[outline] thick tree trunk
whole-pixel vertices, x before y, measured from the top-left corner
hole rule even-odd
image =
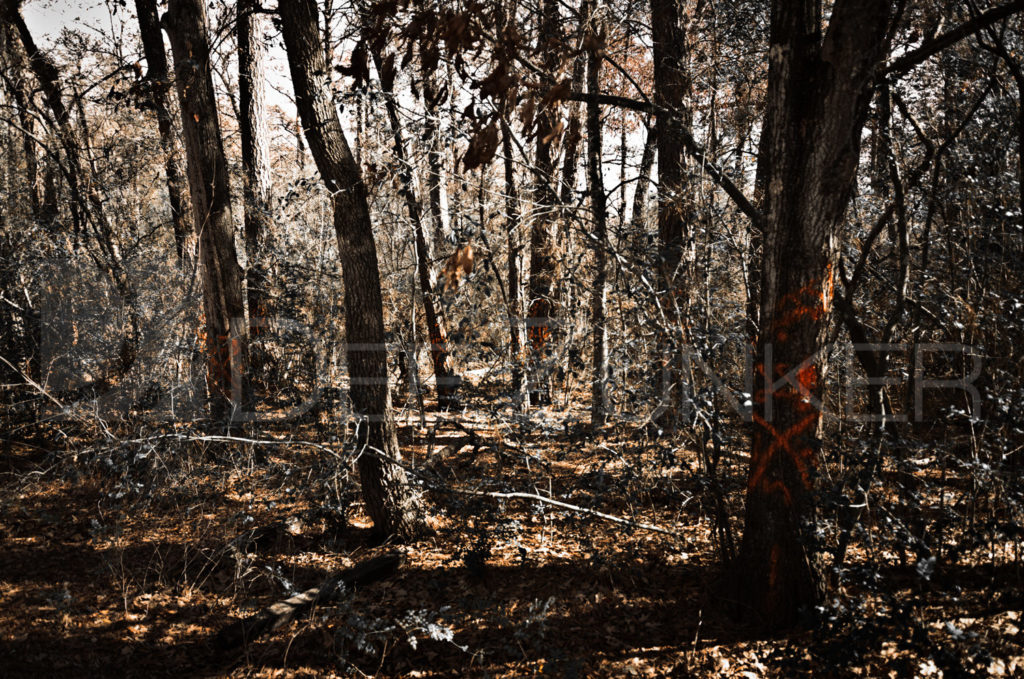
[[[259,341],[270,331],[269,324],[274,314],[270,304],[269,283],[270,259],[269,246],[273,225],[271,214],[271,190],[268,119],[265,100],[265,39],[266,21],[263,14],[257,13],[258,3],[254,0],[240,0],[238,4],[237,28],[239,71],[240,129],[243,172],[244,228],[248,266],[246,273],[246,288],[249,317],[249,339],[253,343],[250,353],[251,367],[253,378],[266,386],[271,381],[265,373],[268,360],[265,347]]]
[[[767,167],[760,336],[757,343],[759,359],[744,535],[737,566],[741,596],[767,627],[779,629],[793,624],[821,598],[821,582],[814,542],[815,472],[821,441],[817,439],[824,374],[818,352],[822,349],[833,296],[834,234],[849,202],[859,157],[859,142],[871,95],[871,78],[881,57],[890,3],[878,0],[865,3],[843,0],[834,5],[827,35],[821,39],[821,0],[777,1],[773,4],[766,120]]]
[[[654,97],[656,106],[670,112],[657,118],[658,186],[658,257],[659,287],[662,293],[660,303],[667,325],[661,341],[663,357],[657,366],[661,389],[659,409],[654,419],[662,428],[673,429],[679,425],[680,409],[687,389],[683,372],[683,354],[688,335],[686,331],[692,270],[692,233],[688,222],[692,217],[693,202],[687,182],[684,150],[682,142],[682,128],[689,129],[692,117],[688,109],[691,85],[686,63],[686,38],[679,11],[679,0],[651,0],[651,11],[654,69]]]
[[[600,106],[594,97],[587,102],[586,118],[588,165],[588,180],[593,218],[593,239],[595,272],[591,297],[592,354],[591,425],[596,430],[607,422],[608,400],[608,348],[605,305],[608,283],[607,268],[608,250],[607,227],[607,201],[602,174],[602,134],[600,114]],[[587,54],[587,91],[591,94],[600,94],[600,68],[603,55],[597,46],[596,36],[600,34],[596,12],[598,4],[596,0],[584,0],[584,16],[588,23],[587,31],[591,33],[590,48]]]
[[[188,252],[188,239],[192,231],[185,204],[185,178],[182,170],[172,114],[167,99],[167,92],[170,86],[168,66],[159,20],[156,0],[135,0],[142,44],[148,68],[146,75],[151,101],[156,112],[161,148],[164,155],[164,164],[176,251],[180,263],[184,268],[190,258]]]
[[[169,35],[174,57],[177,88],[182,118],[194,221],[198,234],[203,287],[209,400],[212,420],[229,423],[240,415],[239,408],[249,404],[247,335],[242,284],[243,275],[237,259],[227,169],[212,80],[205,4],[200,0],[171,0],[163,23]]]
[[[550,352],[555,342],[556,310],[553,287],[557,270],[556,249],[553,231],[556,222],[558,199],[552,184],[555,164],[552,149],[558,135],[559,116],[557,100],[544,105],[537,117],[535,166],[537,173],[534,196],[535,210],[531,226],[528,294],[527,334],[531,344],[530,379],[530,402],[533,406],[551,403],[551,377]],[[544,67],[549,72],[554,72],[558,63],[558,4],[556,0],[543,0],[539,40],[544,57]]]
[[[460,382],[459,376],[454,372],[444,319],[436,305],[435,282],[431,269],[432,255],[424,230],[420,204],[415,193],[415,187],[392,89],[390,83],[384,83],[385,104],[393,137],[393,146],[398,162],[399,174],[408,212],[413,226],[417,273],[428,331],[431,357],[435,378],[439,408],[447,409],[458,405],[457,393]],[[378,74],[382,68],[380,54],[373,55]]]
[[[329,83],[323,46],[318,32],[317,11],[315,0],[291,0],[280,5],[283,35],[300,117],[310,149],[327,189],[334,198],[334,220],[344,279],[347,347],[351,399],[356,415],[364,418],[358,427],[359,467],[363,493],[369,513],[379,533],[405,536],[415,534],[422,526],[420,509],[412,494],[402,467],[378,456],[378,452],[396,461],[400,456],[388,385],[387,362],[379,268],[367,199],[367,191],[342,129]]]

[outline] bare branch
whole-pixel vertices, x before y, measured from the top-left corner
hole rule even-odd
[[[902,76],[934,55],[964,39],[981,31],[999,21],[1024,10],[1024,0],[1013,0],[1013,1],[982,13],[957,27],[933,39],[926,42],[919,47],[890,62],[888,66],[884,68],[883,74],[887,76]]]

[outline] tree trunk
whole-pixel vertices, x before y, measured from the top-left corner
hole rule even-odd
[[[641,231],[646,214],[647,200],[647,193],[657,145],[657,126],[648,124],[648,131],[641,159],[637,181],[634,193],[630,225],[635,235]]]
[[[595,272],[591,300],[592,351],[591,425],[594,430],[603,427],[607,420],[608,400],[608,349],[605,304],[607,293],[607,265],[608,253],[607,230],[607,203],[602,174],[602,135],[600,113],[600,106],[595,98],[590,98],[587,103],[586,120],[587,132],[588,180],[594,224],[593,239]],[[596,14],[598,4],[596,0],[585,0],[583,15],[588,24],[587,31],[591,34],[590,47],[587,52],[587,92],[596,96],[600,91],[600,68],[603,54],[598,47],[598,36],[602,34]]]
[[[269,247],[273,224],[271,217],[271,190],[268,125],[265,98],[265,39],[266,21],[263,14],[257,13],[258,3],[254,0],[239,0],[237,17],[241,148],[243,172],[244,227],[248,267],[246,271],[246,286],[249,320],[251,375],[265,387],[270,384],[270,376],[265,374],[268,360],[267,351],[260,340],[266,337],[274,313],[270,306],[269,281],[270,258]]]
[[[156,0],[135,0],[142,44],[148,68],[146,78],[152,104],[156,112],[161,148],[164,155],[164,164],[176,251],[180,263],[184,268],[189,260],[187,240],[192,231],[185,204],[184,191],[184,176],[181,166],[177,140],[174,131],[172,114],[168,105],[167,94],[170,83],[167,60],[159,20]]]
[[[215,421],[230,423],[240,416],[239,408],[249,405],[247,338],[242,284],[243,274],[237,260],[227,170],[210,67],[210,53],[205,5],[201,0],[171,0],[163,23],[169,35],[174,57],[177,88],[182,118],[194,221],[198,233],[203,287],[210,417]]]
[[[504,157],[505,201],[507,246],[508,252],[508,310],[510,337],[511,383],[513,397],[519,406],[528,404],[528,395],[525,390],[526,385],[523,370],[524,362],[525,336],[523,324],[522,291],[520,265],[521,246],[519,201],[515,178],[515,170],[510,125],[507,117],[503,120],[502,135],[502,150]]]
[[[657,366],[661,383],[660,405],[654,419],[662,428],[673,429],[679,425],[680,409],[686,390],[682,368],[684,349],[688,334],[686,329],[692,271],[692,235],[688,220],[692,218],[693,202],[687,182],[685,160],[681,129],[690,127],[692,118],[688,108],[691,85],[685,61],[687,48],[685,32],[682,27],[678,0],[651,0],[651,11],[654,69],[654,98],[656,106],[670,112],[657,118],[658,192],[658,257],[659,287],[662,293],[660,305],[665,316],[666,328],[661,341],[663,357]]]
[[[737,565],[741,598],[771,630],[790,626],[821,599],[821,583],[813,537],[815,473],[820,444],[817,439],[824,374],[817,353],[822,349],[833,296],[834,235],[850,199],[859,157],[860,138],[871,94],[871,80],[882,54],[890,3],[880,0],[865,2],[842,0],[834,5],[827,34],[821,39],[821,0],[777,0],[773,3],[766,119],[771,125],[764,131],[770,162],[765,179],[765,227],[762,263],[761,332],[757,344],[759,359],[744,534]]]
[[[416,195],[410,162],[408,158],[391,84],[382,80],[386,107],[391,129],[402,188],[413,229],[417,272],[428,331],[432,364],[435,376],[439,408],[445,409],[458,406],[457,392],[461,380],[453,369],[444,320],[436,305],[435,282],[431,269],[431,250],[424,231],[420,205]],[[380,54],[374,54],[373,58],[379,75],[382,67]]]
[[[14,167],[18,153],[14,145],[15,137],[10,129],[8,164],[8,181],[12,189],[12,193],[27,194],[27,206],[33,219],[39,222],[41,208],[38,187],[38,166],[36,144],[32,137],[35,132],[35,119],[30,109],[30,91],[26,78],[25,55],[15,39],[14,33],[10,26],[2,25],[0,31],[4,43],[1,54],[4,60],[3,81],[18,113],[18,121],[22,129],[21,138],[21,154],[24,160],[24,171],[20,172]],[[25,205],[25,200],[19,200],[19,205]],[[24,183],[23,189],[18,183]]]
[[[367,200],[367,192],[341,126],[329,83],[324,52],[318,31],[317,10],[314,0],[293,0],[280,5],[283,35],[300,117],[310,149],[327,189],[334,198],[334,220],[344,279],[348,367],[351,387],[350,396],[356,415],[364,418],[358,427],[359,469],[363,493],[369,513],[379,533],[407,536],[418,532],[422,525],[419,505],[414,499],[403,469],[377,453],[398,461],[400,455],[388,386],[387,363],[379,267]]]
[[[443,155],[440,133],[440,105],[448,96],[447,88],[439,91],[433,68],[422,67],[422,95],[424,103],[424,136],[427,141],[427,163],[428,167],[427,186],[432,226],[433,247],[437,252],[451,235],[450,225],[445,223],[443,205],[444,170],[443,165]]]
[[[552,147],[558,135],[559,120],[557,100],[544,105],[537,117],[535,166],[537,171],[534,200],[536,204],[531,227],[528,297],[527,332],[531,345],[530,402],[533,406],[551,403],[551,379],[550,352],[555,340],[555,303],[553,286],[556,273],[556,247],[553,233],[558,199],[552,184],[555,160],[552,155]],[[555,72],[558,62],[558,5],[556,0],[543,0],[539,40],[544,57],[544,67],[547,72]]]

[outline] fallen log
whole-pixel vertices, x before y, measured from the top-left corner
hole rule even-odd
[[[402,561],[402,554],[392,553],[367,560],[329,578],[320,585],[269,606],[252,616],[237,621],[220,630],[214,640],[215,646],[221,650],[228,650],[248,644],[263,635],[285,626],[315,606],[334,600],[343,592],[385,579],[395,574]]]

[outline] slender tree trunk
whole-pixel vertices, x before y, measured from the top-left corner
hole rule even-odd
[[[174,58],[177,90],[182,118],[194,221],[198,232],[204,301],[208,386],[211,418],[215,421],[229,423],[239,416],[238,407],[247,407],[250,402],[248,379],[248,353],[243,292],[243,274],[237,260],[226,159],[224,153],[211,72],[206,11],[202,0],[171,0],[163,23],[169,34]]]
[[[526,339],[523,312],[522,275],[520,265],[522,251],[521,216],[516,174],[511,123],[515,110],[516,103],[513,97],[506,96],[502,102],[501,135],[505,191],[505,225],[508,256],[507,271],[507,291],[506,300],[510,334],[509,351],[511,370],[511,386],[513,401],[516,408],[524,408],[530,404],[524,369],[526,362]],[[499,3],[498,23],[506,32],[514,26],[517,2]],[[506,47],[499,47],[498,57],[508,61],[514,57]]]
[[[502,150],[504,158],[505,198],[506,228],[508,256],[508,311],[510,335],[511,385],[514,397],[520,405],[528,404],[528,395],[525,390],[524,367],[525,334],[523,324],[523,311],[520,260],[522,245],[519,231],[521,224],[510,125],[506,116],[502,129]]]
[[[632,214],[630,220],[630,224],[634,234],[639,234],[643,227],[643,222],[646,216],[647,200],[647,194],[657,146],[657,128],[653,125],[648,125],[648,131],[641,159],[638,176],[633,199]]]
[[[681,128],[692,126],[688,103],[691,87],[686,62],[686,37],[681,22],[678,0],[651,0],[655,104],[670,113],[657,118],[658,189],[658,225],[659,243],[657,268],[662,294],[660,303],[668,326],[662,340],[662,360],[658,366],[661,382],[661,402],[655,420],[662,428],[673,429],[679,425],[680,407],[687,395],[682,365],[688,334],[686,330],[692,272],[691,249],[692,234],[688,220],[692,219],[693,201],[687,179]]]
[[[576,249],[575,226],[577,222],[575,212],[577,181],[583,136],[582,108],[579,102],[571,101],[566,104],[566,130],[562,140],[562,163],[558,183],[558,200],[555,255],[556,276],[553,282],[552,301],[558,321],[557,327],[564,330],[559,337],[563,347],[574,344],[575,336],[573,320],[578,283],[572,276],[572,264],[576,259]],[[583,49],[586,21],[580,18],[574,47],[578,53],[574,56],[570,87],[574,90],[580,90],[586,78],[586,54]],[[556,356],[557,366],[555,370],[559,382],[564,383],[564,375],[573,368],[568,361],[568,356],[576,353],[574,348],[570,354]],[[588,0],[582,0],[580,4],[580,16],[582,17]]]
[[[347,346],[351,399],[356,415],[363,418],[358,427],[359,469],[363,494],[376,530],[382,534],[406,536],[418,533],[423,524],[420,509],[407,482],[404,470],[389,460],[401,459],[388,385],[387,362],[379,268],[367,199],[367,191],[342,129],[329,83],[323,46],[319,36],[316,3],[312,0],[291,0],[280,5],[283,35],[300,117],[310,149],[327,189],[334,198],[334,219],[344,280]]]
[[[428,166],[427,185],[432,226],[433,247],[437,252],[451,235],[450,225],[445,222],[443,206],[444,168],[443,163],[444,157],[440,134],[440,105],[449,95],[447,88],[438,89],[434,68],[424,67],[422,71],[422,95],[424,103],[424,136],[427,141],[427,162]]]
[[[824,374],[818,352],[822,349],[833,296],[834,236],[850,198],[859,157],[859,142],[871,94],[871,80],[881,56],[891,3],[881,0],[862,2],[843,0],[834,4],[827,34],[821,39],[821,0],[775,0],[772,8],[766,140],[770,160],[766,182],[761,318],[754,420],[744,533],[737,566],[740,596],[770,629],[794,625],[801,613],[819,602],[822,590],[814,542],[815,472],[820,445],[818,434]]]
[[[0,189],[3,201],[0,205],[0,230],[5,229],[15,203],[14,195],[18,193],[15,183],[15,178],[18,173],[18,154],[13,128],[4,124],[0,130],[0,150],[5,154],[5,163],[0,166]],[[11,54],[8,45],[8,26],[0,23],[0,68],[5,72],[10,69]],[[9,109],[11,82],[5,78],[6,89],[0,89],[0,104]],[[8,245],[6,232],[0,232],[0,254],[6,260],[11,254],[11,249]],[[1,282],[4,290],[9,289],[13,278],[11,270],[0,270]],[[10,308],[0,309],[0,318],[6,319],[8,328],[14,326],[10,320],[11,312]],[[15,380],[5,365],[0,371],[6,382],[10,383]],[[0,339],[6,346],[8,329],[0,333]]]
[[[24,162],[24,172],[16,170],[9,174],[8,180],[17,194],[25,193],[28,199],[27,206],[33,219],[39,222],[41,209],[38,185],[38,167],[36,145],[32,137],[35,132],[35,119],[29,107],[30,91],[26,77],[25,55],[17,41],[10,25],[0,26],[4,43],[2,54],[4,61],[3,81],[17,111],[19,123],[23,131],[21,135],[21,152]],[[16,163],[17,153],[14,146],[15,137],[12,130],[9,147],[8,166]],[[24,185],[23,189],[19,185],[19,174]],[[25,200],[19,200],[20,205],[25,205]]]
[[[399,168],[399,176],[402,183],[402,191],[413,228],[417,271],[428,332],[431,356],[435,377],[439,407],[446,409],[458,405],[457,393],[460,379],[454,372],[444,320],[436,305],[435,282],[431,267],[432,258],[430,245],[424,231],[420,203],[415,193],[415,186],[392,90],[390,83],[384,83],[385,104],[392,132],[394,149]],[[382,66],[380,54],[373,54],[375,64],[379,74]]]
[[[54,167],[55,159],[48,159],[45,165],[43,184],[43,194],[40,206],[39,219],[40,223],[48,230],[53,230],[58,216],[58,205],[56,169]]]
[[[271,378],[265,373],[268,361],[267,351],[261,340],[267,336],[273,313],[270,302],[270,243],[273,226],[271,215],[271,190],[268,119],[265,100],[265,41],[266,21],[263,14],[257,13],[258,3],[254,0],[239,0],[237,17],[241,148],[243,171],[244,229],[248,267],[246,271],[246,290],[248,303],[251,374],[265,389]]]
[[[588,101],[586,115],[588,166],[588,180],[593,218],[593,239],[595,272],[591,300],[592,348],[591,426],[595,429],[603,427],[607,420],[608,400],[608,350],[605,303],[607,295],[607,268],[608,250],[607,227],[607,202],[602,173],[602,134],[599,103],[593,98]],[[598,36],[603,37],[596,14],[598,7],[598,0],[585,0],[583,15],[588,24],[587,29],[591,36],[590,45],[587,54],[587,92],[595,95],[600,93],[600,68],[603,55],[598,46]]]
[[[530,402],[533,406],[551,403],[551,379],[550,352],[555,342],[556,308],[553,288],[557,269],[555,244],[553,230],[557,213],[557,195],[552,185],[555,161],[552,154],[552,147],[558,134],[558,102],[553,101],[546,104],[537,116],[536,147],[535,161],[537,176],[534,194],[535,210],[531,227],[528,297],[527,332],[531,345]],[[558,63],[557,43],[559,14],[557,0],[543,0],[539,40],[543,48],[545,69],[553,73]]]
[[[156,0],[135,0],[142,44],[148,68],[146,78],[151,101],[156,113],[161,148],[164,155],[164,165],[176,252],[180,263],[184,268],[189,263],[188,239],[192,232],[185,203],[185,180],[181,165],[177,139],[174,130],[174,123],[167,96],[170,85],[168,66],[159,20]]]

